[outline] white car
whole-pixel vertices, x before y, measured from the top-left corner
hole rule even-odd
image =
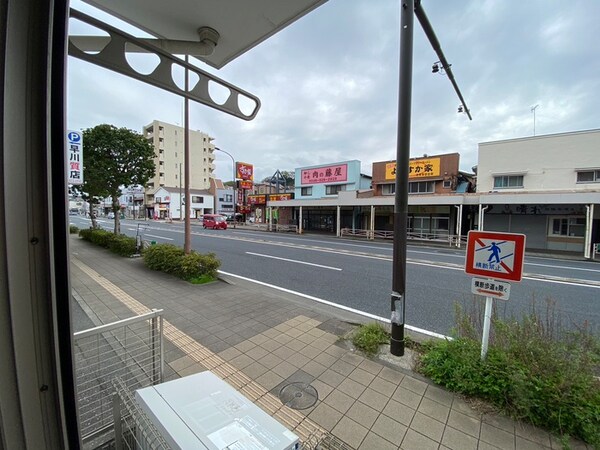
[[[108,219],[114,219],[115,215],[114,216],[114,212],[109,212],[107,216]]]

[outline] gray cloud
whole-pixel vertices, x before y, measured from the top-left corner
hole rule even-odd
[[[399,13],[397,0],[332,0],[218,71],[197,62],[199,66],[260,97],[263,107],[254,121],[246,122],[197,104],[191,106],[191,126],[214,135],[216,144],[232,153],[239,160],[254,164],[258,179],[271,175],[277,170],[291,170],[299,166],[353,159],[362,160],[364,173],[371,173],[371,162],[395,158],[398,87]],[[600,127],[595,99],[600,61],[595,53],[600,2],[577,1],[566,4],[558,1],[422,1],[475,120],[455,112],[459,102],[447,78],[431,73],[431,65],[437,59],[416,20],[415,35],[411,155],[460,152],[462,170],[469,170],[477,161],[477,143],[532,135],[533,127],[532,105],[539,104],[536,114],[536,134],[556,133]],[[69,128],[83,128],[106,122],[139,130],[153,119],[182,123],[182,100],[175,96],[77,60],[70,58],[68,80]],[[225,180],[231,178],[231,160],[217,154],[217,175]],[[90,10],[76,1],[73,7]]]

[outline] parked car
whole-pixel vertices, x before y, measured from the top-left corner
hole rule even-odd
[[[203,228],[222,229],[227,229],[227,221],[225,216],[216,214],[205,214],[203,217]]]
[[[115,215],[114,216],[114,212],[109,212],[107,216],[108,219],[114,219]]]
[[[243,221],[243,214],[239,213],[236,213],[235,216],[235,221],[238,222],[238,223]],[[233,222],[234,222],[234,215],[232,214],[226,216],[226,221],[230,223]]]

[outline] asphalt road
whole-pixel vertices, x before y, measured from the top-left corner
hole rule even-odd
[[[271,233],[244,228],[221,230],[204,230],[195,223],[192,228],[192,246],[196,251],[216,253],[222,263],[221,271],[284,288],[381,317],[389,318],[392,266],[392,243],[341,239],[330,236]],[[563,325],[574,326],[587,321],[595,331],[600,331],[600,264],[595,262],[526,255],[523,282],[511,284],[511,292],[509,301],[494,301],[502,317],[519,316],[534,306],[544,314],[548,299],[554,303],[554,309]],[[458,302],[474,314],[482,315],[483,298],[471,295],[471,277],[464,273],[464,249],[458,249],[409,245],[407,250],[406,323],[417,328],[448,335],[454,325],[454,305]],[[140,223],[144,240],[183,245],[183,226],[179,223],[134,222],[122,221],[122,232],[134,236]],[[70,222],[80,227],[89,227],[90,220],[77,216],[70,216]],[[100,219],[100,225],[112,231],[112,220]]]

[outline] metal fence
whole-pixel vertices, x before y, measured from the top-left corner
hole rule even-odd
[[[407,232],[407,240],[430,242],[436,242],[458,247],[466,243],[466,236],[451,235],[447,233],[434,233],[412,232]],[[375,239],[393,239],[394,235],[394,232],[389,230],[371,230],[357,229],[343,228],[339,231],[341,236],[346,236],[363,238],[372,240]]]
[[[113,408],[115,431],[114,450],[122,450],[126,449],[131,450],[168,450],[170,447],[148,417],[142,410],[136,401],[133,393],[119,377],[113,380],[114,391],[113,402]]]
[[[85,448],[97,448],[114,439],[113,412],[113,398],[115,391],[113,384],[116,379],[131,392],[137,389],[162,382],[163,376],[163,333],[162,310],[154,310],[149,313],[75,333],[74,338],[75,373],[78,403],[78,412],[83,443]]]

